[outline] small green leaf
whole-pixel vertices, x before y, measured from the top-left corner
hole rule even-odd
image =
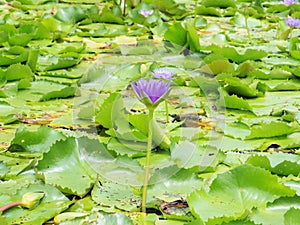
[[[111,93],[108,98],[106,98],[100,107],[97,113],[96,114],[95,121],[100,124],[106,128],[113,128],[115,122],[113,121],[117,118],[118,118],[121,112],[120,112],[124,107],[120,94],[116,93]]]
[[[288,210],[284,215],[284,225],[297,225],[299,222],[300,213],[300,209],[299,208],[295,209],[297,208],[292,208]]]
[[[216,75],[222,73],[230,73],[234,72],[234,65],[227,60],[214,60],[214,61],[200,68],[199,71],[202,72],[211,74],[215,74]]]
[[[6,77],[8,81],[17,80],[19,80],[25,78],[30,78],[34,76],[31,69],[28,65],[16,64],[12,64],[14,65],[9,66],[6,71]]]
[[[185,46],[185,45],[187,41],[187,30],[183,28],[182,24],[179,22],[177,22],[169,27],[167,31],[166,31],[164,36],[165,40],[177,45],[181,46]]]
[[[52,99],[62,98],[66,98],[74,96],[76,92],[77,89],[78,88],[70,86],[72,87],[65,87],[61,89],[56,91],[52,91],[47,93],[43,95],[42,96],[39,100],[40,101],[46,101]]]
[[[232,0],[203,0],[202,4],[207,7],[215,7],[226,8],[231,7],[235,8],[236,7],[236,3]]]
[[[74,23],[79,21],[85,18],[86,16],[86,15],[83,9],[77,6],[70,6],[72,7],[59,8],[59,9],[56,13],[55,18],[56,18],[61,21],[68,23]]]

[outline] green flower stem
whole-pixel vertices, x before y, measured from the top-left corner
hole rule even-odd
[[[247,33],[250,43],[252,42],[252,38],[249,26],[248,21],[248,16],[245,16],[245,22]]]
[[[146,209],[147,193],[149,177],[150,167],[150,159],[152,147],[152,125],[153,121],[154,109],[152,108],[153,109],[149,109],[149,119],[148,138],[147,149],[146,160],[145,171],[143,187],[142,202],[142,212],[146,213]]]
[[[169,112],[168,103],[165,99],[165,104],[166,118],[166,123],[170,122],[169,121]]]
[[[291,26],[289,30],[289,33],[290,37],[289,36],[290,40],[291,40],[293,36],[293,27]]]

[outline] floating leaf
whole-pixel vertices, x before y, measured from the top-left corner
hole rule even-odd
[[[177,144],[175,144],[171,149],[171,158],[175,161],[179,168],[183,168],[187,169],[195,167],[199,167],[199,170],[204,170],[208,168],[215,168],[219,161],[221,161],[222,155],[218,150],[212,147],[208,146],[199,146],[194,144],[194,143],[188,141],[184,141]]]
[[[60,140],[65,139],[65,136],[61,133],[49,127],[45,126],[41,126],[35,131],[31,131],[24,127],[20,127],[16,132],[14,139],[11,142],[11,144],[9,148],[9,151],[13,152],[15,151],[20,152],[24,151],[30,153],[42,153],[47,152],[49,151],[51,146],[56,142]]]
[[[74,66],[80,62],[80,59],[77,58],[78,55],[61,57],[50,55],[51,56],[41,57],[39,58],[38,65],[39,70],[44,71],[48,71],[60,69],[65,69]]]
[[[105,99],[105,100],[96,114],[95,121],[107,128],[111,128],[114,126],[114,122],[121,112],[120,111],[124,108],[122,100],[120,94],[116,93],[111,93],[108,98]]]
[[[275,152],[271,154],[259,154],[251,156],[247,159],[246,163],[250,164],[267,169],[273,173],[281,175],[287,175],[292,174],[296,176],[300,173],[300,156],[291,154],[283,153],[278,152],[278,153]]]
[[[232,0],[205,0],[201,3],[205,6],[208,7],[217,7],[224,8],[231,7],[235,8],[236,6],[235,2]]]
[[[293,197],[283,197],[276,200],[272,203],[269,203],[266,208],[257,208],[259,209],[253,211],[252,215],[250,216],[251,220],[257,224],[263,224],[270,225],[277,224],[286,225],[287,220],[292,219],[293,219],[294,215],[289,215],[290,213],[293,214],[290,210],[295,208],[299,210],[300,207],[299,202],[300,198],[297,196]],[[284,215],[287,214],[286,216]]]
[[[251,134],[246,137],[246,139],[250,139],[268,137],[272,137],[286,135],[291,133],[294,131],[294,127],[292,125],[285,122],[278,121],[278,122],[273,121],[269,123],[263,123],[251,126]]]
[[[40,101],[46,101],[51,99],[64,98],[70,97],[74,96],[77,89],[77,88],[73,86],[74,87],[70,86],[72,87],[65,87],[61,89],[56,91],[52,91],[47,93],[43,95],[42,96],[39,100]]]
[[[247,60],[257,60],[263,58],[267,56],[267,52],[260,50],[249,48],[243,49],[243,51],[239,51],[235,48],[231,47],[218,47],[214,46],[212,47],[211,47],[213,51],[235,62],[239,63],[243,62]]]
[[[288,210],[284,215],[284,224],[287,225],[297,225],[298,221],[299,223],[300,210],[299,208],[295,209],[296,208],[292,208]]]
[[[7,66],[18,63],[24,62],[27,60],[28,56],[28,51],[23,48],[19,46],[13,46],[15,47],[11,47],[10,51],[14,51],[12,53],[8,52],[3,52],[5,51],[0,52],[0,66]]]
[[[9,66],[6,71],[6,77],[8,81],[24,79],[25,78],[30,78],[34,76],[34,75],[31,69],[28,65],[16,64],[12,64],[14,65]]]
[[[96,180],[94,171],[90,171],[89,166],[84,163],[81,159],[80,153],[81,153],[80,149],[89,143],[86,138],[83,138],[78,141],[75,140],[75,138],[68,138],[68,139],[60,141],[56,143],[51,147],[49,152],[45,153],[43,159],[39,161],[37,167],[37,171],[38,175],[44,179],[46,184],[51,184],[57,186],[59,189],[68,194],[74,194],[79,196],[83,196],[88,193],[95,181]],[[60,150],[64,149],[64,151]]]
[[[165,40],[180,46],[185,46],[185,45],[187,41],[187,31],[182,25],[180,22],[178,22],[168,28],[168,30],[166,31],[164,36]]]
[[[130,188],[126,185],[116,183],[108,181],[104,181],[95,185],[92,191],[91,195],[93,200],[99,204],[109,207],[114,207],[122,210],[131,211],[135,211],[140,207],[141,201],[141,197],[137,195],[134,194]]]
[[[187,199],[193,213],[196,217],[209,224],[213,224],[245,218],[244,217],[255,208],[260,207],[264,207],[268,202],[272,202],[282,196],[293,196],[295,192],[289,188],[279,183],[277,177],[263,169],[248,165],[242,165],[222,174],[220,174],[215,178],[207,191],[203,189],[192,192]]]
[[[0,204],[3,205],[12,202],[17,201],[21,201],[22,196],[26,193],[31,192],[44,192],[45,196],[37,207],[31,210],[26,209],[19,207],[15,207],[7,211],[1,215],[5,220],[9,224],[42,224],[52,218],[57,214],[65,210],[71,204],[70,200],[66,197],[54,187],[49,185],[33,184],[21,189],[16,193],[7,194],[3,195],[0,199]],[[47,209],[45,212],[45,208]]]
[[[230,73],[234,72],[234,65],[227,60],[216,60],[204,66],[199,69],[200,72],[216,74],[225,73]]]
[[[73,6],[69,7],[61,8],[56,12],[55,18],[56,18],[61,21],[68,23],[74,23],[79,21],[85,18],[86,16],[86,15],[83,9],[77,6]]]

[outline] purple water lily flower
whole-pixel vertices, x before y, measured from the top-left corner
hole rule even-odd
[[[139,14],[145,16],[143,17],[147,17],[153,14],[154,11],[152,10],[148,10],[142,9],[138,11]]]
[[[289,6],[293,4],[297,4],[298,2],[298,0],[285,0],[282,2],[280,2],[287,6]]]
[[[288,26],[292,27],[296,27],[300,26],[300,19],[289,17],[288,19],[287,17],[285,21]]]
[[[154,77],[158,78],[162,78],[166,80],[172,80],[172,76],[173,77],[175,73],[172,71],[166,68],[157,68],[159,69],[155,69],[153,72]]]
[[[141,101],[147,106],[157,106],[164,98],[168,93],[170,89],[171,83],[166,83],[165,81],[161,80],[157,80],[151,79],[148,81],[143,78],[142,78],[136,82],[131,82],[131,85],[140,101]]]

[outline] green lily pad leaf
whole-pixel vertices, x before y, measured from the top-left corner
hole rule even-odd
[[[116,24],[105,24],[101,23],[99,24],[95,23],[88,25],[80,26],[78,27],[82,29],[82,32],[79,32],[78,35],[82,36],[86,36],[91,37],[89,36],[96,37],[114,37],[128,34],[128,30],[127,26]]]
[[[71,86],[69,87],[65,87],[61,89],[56,91],[52,91],[47,93],[43,95],[42,96],[39,100],[40,101],[46,101],[52,99],[63,98],[67,98],[75,95],[75,93],[77,89],[77,87]]]
[[[73,138],[68,138],[68,139],[56,142],[50,149],[50,151],[44,154],[43,160],[38,161],[37,170],[38,175],[44,179],[46,184],[51,184],[56,186],[65,193],[70,194],[74,194],[80,196],[84,196],[91,188],[96,180],[94,171],[90,171],[90,167],[84,163],[81,158],[80,153],[80,149],[84,147],[89,144],[88,138],[82,138],[77,141]],[[64,149],[64,151],[60,150]]]
[[[289,72],[285,70],[278,68],[276,68],[271,71],[267,70],[254,70],[249,73],[249,76],[253,76],[257,78],[258,79],[264,80],[275,79],[281,79],[285,80],[293,78],[293,75]],[[294,69],[293,73],[295,76],[297,72],[294,72],[295,70]]]
[[[86,72],[90,64],[86,63],[88,64],[81,63],[81,64],[74,66],[73,67],[66,70],[67,69],[60,69],[48,71],[46,71],[39,73],[42,76],[46,76],[59,77],[73,79],[81,78]]]
[[[68,208],[71,203],[71,201],[55,188],[49,185],[33,184],[21,189],[16,193],[2,195],[0,199],[0,205],[4,205],[11,202],[17,201],[21,201],[22,197],[25,193],[32,192],[41,192],[45,193],[45,196],[37,206],[37,207],[31,210],[26,209],[19,207],[15,207],[11,209],[4,212],[1,216],[5,219],[8,224],[24,224],[28,225],[33,224],[42,224],[54,217],[54,216]]]
[[[215,148],[208,146],[198,146],[191,142],[187,141],[183,141],[176,144],[171,148],[171,158],[175,161],[179,168],[183,168],[187,169],[195,167],[199,167],[199,170],[204,170],[208,168],[215,168],[221,160],[222,158],[222,153],[220,152]]]
[[[198,6],[195,10],[195,13],[199,15],[215,16],[221,17],[222,15],[220,11],[216,8],[212,7],[205,7],[204,5],[200,5],[202,6]]]
[[[275,224],[286,225],[286,221],[289,217],[288,212],[292,209],[300,209],[300,207],[299,202],[300,198],[297,196],[293,197],[283,197],[276,200],[272,203],[268,203],[268,204],[266,208],[259,208],[256,210],[254,210],[250,217],[251,220],[257,224],[262,224],[271,225]],[[286,218],[285,215],[286,213],[288,213]],[[289,218],[292,218],[292,214],[291,217]]]
[[[18,63],[24,62],[27,60],[29,52],[22,47],[18,46],[13,46],[15,47],[11,47],[10,50],[12,52],[8,52],[2,51],[0,53],[0,66],[7,66]]]
[[[260,140],[240,140],[236,138],[232,138],[227,136],[223,136],[225,137],[222,137],[222,141],[218,140],[210,140],[208,144],[224,152],[239,151],[246,151],[256,149],[260,149],[264,142],[264,140],[258,141]],[[227,133],[227,135],[231,135],[229,134]]]
[[[0,179],[3,179],[7,173],[7,171],[8,173],[10,169],[2,162],[0,162]]]
[[[90,213],[76,212],[64,212],[60,214],[59,214],[54,217],[54,220],[55,224],[62,224],[64,222],[69,221],[73,221],[78,218],[82,218],[88,216],[89,214]]]
[[[292,125],[285,122],[278,121],[278,122],[273,121],[269,123],[263,123],[251,126],[251,134],[246,137],[246,139],[262,138],[267,137],[273,137],[291,134],[294,130],[295,129]]]
[[[166,202],[170,202],[175,201],[181,198],[186,199],[187,195],[201,187],[203,183],[203,181],[196,176],[196,174],[190,171],[185,169],[181,169],[170,177],[167,177],[159,182],[155,183],[152,185],[148,187],[148,199],[149,205],[151,201],[157,202],[156,201],[155,199],[159,199]]]
[[[77,201],[70,207],[68,211],[71,212],[88,212],[92,210],[92,209],[97,207],[97,205],[92,199],[90,195],[88,195],[88,196],[81,199]]]
[[[85,18],[86,16],[86,15],[83,9],[77,6],[70,6],[72,7],[59,8],[55,15],[55,18],[63,22],[70,23],[75,23]]]
[[[11,97],[16,95],[18,91],[18,87],[16,83],[8,83],[4,85],[5,86],[0,89],[0,97],[7,98]]]
[[[16,45],[21,46],[25,46],[30,42],[33,37],[33,35],[32,34],[20,33],[18,34],[14,34],[13,36],[9,37],[9,40],[8,41],[11,46],[15,46]]]
[[[261,96],[264,94],[265,90],[266,89],[264,84],[257,80],[254,80],[250,78],[240,79],[236,77],[232,77],[231,75],[227,74],[219,74],[216,79],[220,80],[220,81],[224,82],[224,88],[228,93],[229,94],[235,94],[239,96],[251,98],[252,97]]]
[[[63,134],[49,127],[45,126],[41,126],[35,131],[31,131],[24,127],[20,127],[16,132],[14,139],[11,142],[11,144],[8,150],[11,152],[20,152],[24,151],[30,153],[41,153],[48,152],[53,144],[58,141],[66,138]]]
[[[288,6],[287,6],[284,4],[273,4],[275,5],[270,5],[272,6],[268,7],[267,12],[270,13],[278,13],[283,12],[287,10],[288,10]]]
[[[10,115],[12,115],[18,112],[18,110],[17,110],[12,106],[8,103],[3,101],[0,101],[0,118],[5,118]]]
[[[165,31],[164,38],[165,40],[177,45],[182,46],[183,46],[186,44],[187,40],[187,31],[182,25],[180,22],[177,22],[170,26],[166,32]]]
[[[28,34],[33,36],[33,39],[49,39],[50,33],[47,26],[44,26],[42,23],[38,22],[32,21],[32,23],[23,25],[19,28],[19,32],[22,33]]]
[[[255,225],[255,223],[248,221],[241,220],[237,221],[233,221],[226,223],[222,223],[222,225]]]
[[[132,221],[125,215],[121,213],[110,213],[110,214],[103,212],[94,212],[96,213],[92,213],[87,216],[83,218],[78,218],[71,220],[65,220],[60,222],[59,224],[62,225],[99,225],[97,224],[106,225],[133,225]]]
[[[113,214],[103,214],[101,217],[101,214],[96,216],[97,220],[97,224],[102,223],[104,224],[102,225],[108,225],[112,224],[117,225],[133,225],[132,221],[125,215],[121,213],[115,213]]]
[[[186,225],[188,224],[182,221],[167,219],[169,220],[159,220],[155,222],[155,225]],[[196,224],[198,225],[202,225],[204,224],[198,223]]]
[[[236,96],[235,94],[231,95],[227,94],[227,92],[223,91],[222,94],[223,92],[224,103],[222,102],[219,104],[225,103],[225,107],[231,109],[235,109],[246,110],[252,112],[253,110],[252,108],[246,100],[241,97]]]
[[[190,23],[188,23],[186,24],[187,28],[187,41],[189,48],[192,52],[195,52],[200,51],[200,47],[199,36],[196,29],[195,28],[194,24]]]
[[[288,80],[285,80],[284,82],[281,80],[272,80],[264,81],[265,85],[266,84],[268,92],[269,91],[296,91],[300,90],[300,80],[298,79],[292,79]]]
[[[129,211],[135,211],[140,207],[141,201],[141,197],[137,195],[134,194],[132,190],[127,186],[129,185],[124,185],[108,181],[100,181],[102,182],[96,184],[93,189],[91,194],[92,198],[96,203],[109,207],[114,207],[122,210]]]
[[[14,65],[9,66],[6,71],[6,77],[8,81],[24,79],[25,78],[30,78],[34,76],[34,75],[31,69],[28,65],[16,64],[12,64]]]
[[[63,57],[59,57],[52,55],[49,56],[39,57],[38,66],[40,71],[48,71],[61,69],[65,69],[73,66],[79,63],[80,62],[80,58],[79,60],[76,54],[75,56],[77,57],[69,56]]]
[[[99,17],[97,20],[99,22],[111,23],[124,24],[124,19],[122,17],[122,13],[120,8],[116,6],[111,7],[113,8],[105,7],[104,6],[104,10],[103,8]]]
[[[96,113],[95,121],[100,124],[106,128],[113,128],[114,124],[114,121],[120,116],[120,112],[124,107],[120,94],[116,93],[113,93],[109,95],[109,97],[104,100],[99,109]]]
[[[255,208],[260,207],[264,207],[268,202],[272,202],[282,196],[293,196],[296,192],[283,185],[278,183],[278,177],[263,169],[248,165],[243,165],[235,168],[222,174],[219,174],[212,182],[208,191],[201,189],[191,193],[188,197],[187,200],[193,214],[204,222],[210,224],[218,224],[244,218],[245,216]]]
[[[251,156],[247,159],[246,163],[267,169],[273,173],[281,175],[286,175],[292,174],[296,176],[300,173],[300,156],[298,155],[282,153],[278,152],[278,153],[275,152],[271,154],[258,154]]]
[[[204,6],[209,7],[215,7],[226,8],[230,7],[234,8],[236,7],[236,3],[232,0],[203,0],[202,3]]]
[[[20,189],[25,186],[19,186],[17,182],[17,181],[10,179],[6,181],[1,181],[0,186],[0,190],[2,195],[15,195],[19,189]],[[29,184],[24,185],[26,186]]]
[[[284,215],[284,225],[297,225],[297,223],[299,223],[300,210],[299,208],[295,209],[296,208],[291,208],[291,209],[287,211]]]
[[[117,154],[122,155],[126,155],[130,157],[138,157],[145,156],[146,152],[147,146],[146,142],[130,141],[113,138],[112,137],[108,143],[107,148],[116,152]]]
[[[299,148],[300,144],[300,134],[299,132],[295,132],[285,136],[280,137],[276,137],[269,139],[267,139],[266,138],[265,143],[262,147],[262,149],[266,149],[273,144],[273,145],[277,145],[281,147],[282,149],[286,149]]]
[[[263,58],[267,56],[267,52],[263,50],[254,49],[248,48],[242,50],[242,49],[237,50],[236,48],[232,47],[223,47],[211,46],[213,47],[209,47],[214,51],[212,52],[222,55],[227,58],[235,62],[240,63],[241,63],[247,60],[258,60]]]
[[[234,65],[227,60],[216,60],[212,62],[211,63],[204,66],[199,69],[200,72],[216,74],[215,75],[222,73],[230,73],[234,72]]]
[[[8,153],[4,154],[6,155],[0,155],[0,161],[3,162],[4,165],[9,168],[9,172],[8,170],[6,174],[6,179],[12,177],[15,179],[16,175],[20,174],[22,172],[28,168],[34,163],[34,159],[30,158],[22,158],[18,155],[12,155]],[[38,157],[36,156],[35,156],[33,157]]]

